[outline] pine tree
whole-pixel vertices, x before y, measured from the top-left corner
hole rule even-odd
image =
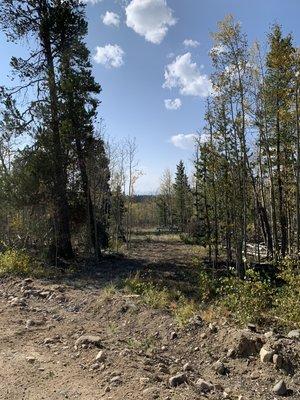
[[[174,194],[175,200],[175,213],[178,226],[181,232],[183,232],[186,230],[188,222],[191,216],[191,190],[189,185],[187,176],[185,171],[185,167],[182,159],[177,166],[177,169],[175,179],[174,188],[175,196]]]

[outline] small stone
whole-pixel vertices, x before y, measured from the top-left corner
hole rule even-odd
[[[100,362],[104,362],[106,360],[106,356],[103,350],[101,350],[97,355],[95,359],[96,359],[96,361]]]
[[[170,338],[172,340],[173,340],[177,338],[178,336],[176,332],[174,330],[172,333],[171,331]]]
[[[29,328],[35,325],[35,322],[31,319],[30,319],[26,321],[26,328]]]
[[[10,301],[10,305],[14,307],[17,306],[23,307],[27,305],[26,304],[25,300],[21,298],[16,297],[14,298]]]
[[[194,351],[197,352],[201,349],[197,346],[197,347],[194,348]]]
[[[118,375],[116,376],[115,376],[110,379],[110,383],[113,385],[118,385],[122,383],[121,377]]]
[[[228,371],[228,370],[224,364],[219,360],[218,361],[214,363],[213,368],[217,374],[222,375],[226,375]]]
[[[210,383],[200,378],[196,383],[196,387],[198,388],[200,392],[204,393],[208,393],[209,392],[213,389],[213,385]]]
[[[268,339],[274,336],[274,332],[273,331],[269,331],[265,333],[264,336]]]
[[[278,354],[274,354],[272,359],[273,363],[275,366],[275,367],[279,369],[282,368],[284,361],[283,357],[282,356]]]
[[[255,324],[248,323],[247,327],[249,331],[250,330],[252,332],[256,332],[257,330],[257,328]]]
[[[210,323],[209,326],[209,330],[213,333],[217,333],[218,329],[215,323]]]
[[[273,388],[273,391],[276,395],[283,396],[287,393],[287,388],[285,382],[282,380],[277,383],[276,384]]]
[[[177,374],[177,375],[170,377],[169,381],[169,385],[172,387],[176,387],[180,385],[185,383],[187,380],[187,378],[185,374]]]
[[[260,356],[261,362],[265,363],[268,362],[272,362],[273,357],[274,353],[274,351],[266,348],[267,347],[262,347],[260,351]]]
[[[234,358],[235,354],[235,350],[233,348],[229,348],[231,349],[228,349],[227,353],[227,357],[230,358]]]
[[[192,365],[188,362],[189,363],[186,363],[183,367],[183,371],[187,372],[188,371],[192,371],[193,369]]]
[[[44,340],[44,344],[51,344],[55,343],[55,339],[53,338],[45,338]]]
[[[87,347],[91,345],[91,346],[100,347],[101,345],[101,339],[99,336],[91,335],[82,335],[76,340],[75,345],[75,349],[78,349],[78,347],[83,347],[83,346]]]
[[[48,291],[42,291],[38,293],[40,297],[45,298],[47,298],[50,294],[50,292]]]
[[[91,365],[90,370],[93,371],[91,370],[95,370],[99,369],[100,366],[99,363],[95,363]]]
[[[260,378],[260,374],[258,372],[254,371],[253,371],[250,376],[250,377],[252,380],[256,380]]]
[[[26,361],[31,364],[33,364],[36,360],[36,358],[32,356],[28,356],[27,358],[26,356]]]
[[[288,333],[287,337],[293,339],[300,339],[300,331],[298,328],[297,330],[293,330]]]

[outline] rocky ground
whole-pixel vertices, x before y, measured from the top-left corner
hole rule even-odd
[[[116,400],[153,399],[242,399],[247,400],[287,398],[300,400],[300,331],[286,332],[280,335],[272,331],[272,326],[262,328],[250,325],[241,330],[229,325],[225,318],[215,321],[212,316],[210,321],[196,315],[185,328],[178,328],[171,314],[166,311],[153,309],[143,303],[140,297],[129,293],[122,289],[116,291],[109,282],[118,281],[139,268],[146,274],[152,272],[158,277],[167,276],[169,283],[181,277],[183,266],[187,268],[188,276],[192,276],[192,269],[187,260],[199,256],[198,250],[175,242],[145,241],[136,245],[130,259],[105,261],[99,270],[56,282],[50,281],[13,278],[2,279],[0,286],[0,400],[79,399],[89,400],[108,399]]]

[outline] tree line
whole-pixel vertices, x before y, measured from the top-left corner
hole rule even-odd
[[[176,217],[180,230],[188,232],[208,247],[209,257],[215,264],[221,258],[235,264],[239,275],[243,276],[246,263],[250,258],[279,260],[289,255],[298,257],[300,250],[300,136],[299,113],[300,53],[294,44],[292,35],[283,33],[281,26],[274,25],[267,37],[268,49],[266,54],[262,53],[261,46],[257,41],[250,47],[240,24],[230,15],[218,24],[218,31],[213,34],[214,45],[210,53],[213,68],[211,94],[207,99],[204,128],[200,132],[196,141],[194,163],[194,175],[190,185],[182,172],[182,162],[177,167],[177,173],[174,186],[166,183],[171,178],[165,175],[160,193],[164,209],[163,218],[168,225],[173,225],[172,218]]]
[[[12,57],[10,63],[13,79],[18,83],[13,87],[1,86],[0,125],[0,231],[1,249],[14,247],[34,250],[52,260],[71,259],[83,249],[97,259],[101,258],[101,250],[107,246],[111,237],[116,241],[130,239],[131,225],[131,205],[136,181],[139,175],[136,159],[136,143],[134,139],[126,139],[122,145],[108,144],[104,139],[101,121],[98,115],[101,87],[93,77],[90,53],[85,42],[88,28],[84,3],[77,0],[14,0],[2,0],[0,12],[0,29],[6,34],[7,40],[24,46],[28,51],[26,58]]]

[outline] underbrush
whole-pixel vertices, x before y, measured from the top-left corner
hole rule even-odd
[[[31,277],[40,278],[56,278],[62,275],[62,270],[53,266],[48,266],[39,261],[33,257],[24,250],[8,249],[1,253],[0,254],[0,277],[9,276]],[[73,274],[76,270],[73,268],[68,268],[68,273]]]
[[[187,324],[189,320],[193,317],[198,310],[198,308],[194,302],[185,297],[177,291],[170,290],[165,287],[161,288],[151,282],[144,282],[138,273],[125,281],[125,289],[132,293],[140,295],[142,301],[151,307],[158,309],[162,309],[170,311],[173,315],[178,325],[183,326]]]
[[[259,274],[251,270],[249,270],[243,280],[236,277],[223,278],[217,291],[218,295],[218,304],[229,311],[237,323],[242,324],[249,322],[259,322],[266,316],[272,305],[273,301],[274,291],[269,281],[261,280]]]
[[[282,266],[280,271],[279,276],[285,283],[285,284],[278,288],[274,302],[274,308],[273,312],[275,317],[284,325],[293,325],[300,328],[300,270],[297,262],[290,259],[286,259]]]
[[[296,327],[300,327],[300,272],[298,268],[297,262],[286,258],[279,267],[280,272],[277,276],[277,285],[253,270],[248,268],[245,278],[241,279],[234,275],[226,277],[213,278],[211,274],[201,268],[199,274],[199,300],[207,306],[215,309],[216,315],[225,314],[237,324],[242,325],[249,322],[260,323],[271,320],[275,324],[281,326]]]
[[[26,253],[24,250],[20,250],[9,249],[4,252],[0,254],[0,275],[3,276],[7,275],[18,276],[26,276],[38,274],[42,269],[41,265]]]

